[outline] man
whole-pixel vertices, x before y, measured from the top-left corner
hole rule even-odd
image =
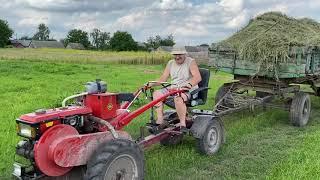
[[[190,57],[186,56],[187,53],[184,47],[173,47],[171,54],[174,55],[174,59],[170,60],[167,65],[163,73],[158,81],[163,82],[167,81],[170,76],[172,81],[171,83],[176,84],[181,87],[185,88],[190,91],[182,94],[181,92],[181,96],[175,96],[174,99],[175,106],[178,116],[180,120],[180,130],[183,132],[187,132],[186,123],[186,116],[187,108],[185,102],[187,102],[190,97],[191,96],[189,92],[198,88],[198,84],[201,80],[201,76],[197,65],[194,59]],[[156,107],[157,118],[156,122],[159,126],[164,123],[163,110],[163,102],[159,102],[155,107]],[[167,92],[167,90],[165,89],[161,89],[154,92],[153,97],[155,100]],[[170,87],[173,88],[175,87]]]

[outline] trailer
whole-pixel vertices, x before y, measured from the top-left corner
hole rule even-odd
[[[252,62],[241,59],[236,51],[228,47],[220,47],[216,46],[209,49],[209,66],[213,67],[220,71],[228,73],[234,76],[233,82],[223,84],[217,91],[215,99],[215,104],[213,112],[215,116],[221,116],[245,109],[254,110],[256,106],[279,108],[289,111],[289,118],[291,123],[295,126],[301,127],[306,125],[309,120],[311,109],[311,104],[310,95],[320,96],[320,48],[315,46],[303,47],[289,47],[289,57],[287,62],[280,62],[271,70],[266,67],[262,67],[259,61]],[[314,92],[305,92],[301,90],[301,84],[310,85]]]

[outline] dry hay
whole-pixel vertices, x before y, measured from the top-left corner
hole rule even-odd
[[[289,17],[284,14],[277,12],[268,12],[250,20],[247,26],[246,26],[236,33],[227,39],[219,43],[218,46],[229,47],[236,50],[241,59],[254,62],[269,68],[273,69],[274,65],[280,62],[287,62],[292,49],[291,47],[300,46],[316,46],[320,45],[320,24],[314,20],[306,18],[300,19]]]

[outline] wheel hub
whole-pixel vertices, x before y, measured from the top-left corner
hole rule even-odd
[[[105,180],[132,180],[136,179],[138,175],[137,166],[137,165],[134,159],[131,155],[126,154],[118,157],[113,160],[107,170],[104,177]]]
[[[214,128],[210,129],[210,130],[207,137],[208,144],[210,148],[211,148],[216,145],[217,141],[217,133],[215,128]]]

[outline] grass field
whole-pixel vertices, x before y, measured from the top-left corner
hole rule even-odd
[[[192,137],[184,139],[181,145],[170,147],[155,146],[145,151],[146,165],[146,179],[320,179],[320,113],[318,109],[320,108],[319,98],[312,96],[312,115],[310,123],[304,128],[292,127],[288,121],[288,113],[281,110],[271,110],[263,111],[259,110],[255,113],[243,112],[223,118],[226,131],[227,141],[216,155],[209,157],[200,155],[195,148],[195,141]],[[16,50],[12,50],[3,54],[16,54],[16,57],[7,59],[0,53],[0,161],[0,179],[10,179],[15,150],[15,146],[19,139],[15,133],[15,119],[21,115],[38,109],[59,106],[64,97],[83,91],[83,83],[99,78],[107,81],[109,91],[131,92],[149,80],[154,80],[160,75],[164,65],[136,65],[99,63],[93,62],[79,64],[72,61],[46,61],[47,57],[41,62],[41,57],[35,61],[31,58],[37,55],[26,55]],[[210,82],[209,100],[203,109],[212,109],[214,94],[220,85],[232,79],[230,75],[222,73],[216,73],[212,71]],[[147,122],[150,114],[146,113],[135,120],[126,128],[133,136],[137,136],[139,126]],[[23,60],[18,56],[25,55]],[[58,52],[63,56],[64,52]]]

